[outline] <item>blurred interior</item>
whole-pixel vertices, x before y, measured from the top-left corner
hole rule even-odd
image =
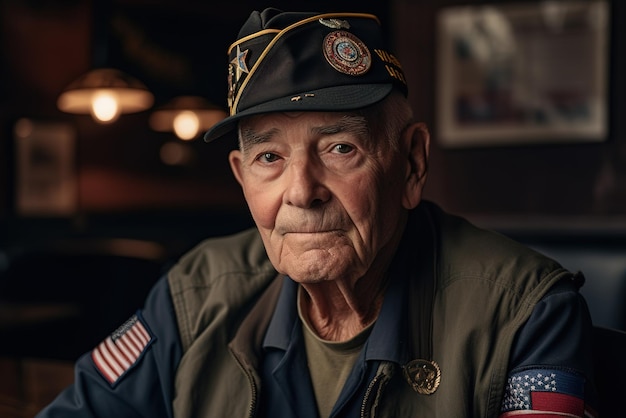
[[[226,155],[235,144],[224,142],[205,144],[197,133],[191,140],[181,140],[171,131],[151,126],[151,117],[181,97],[201,97],[214,112],[225,111],[227,48],[251,10],[272,6],[291,10],[293,2],[278,0],[269,3],[245,0],[236,3],[193,0],[0,0],[0,417],[30,417],[72,379],[71,364],[140,307],[148,289],[177,257],[204,238],[234,232],[252,225],[241,193],[228,169]],[[549,1],[500,2],[436,0],[344,1],[340,3],[322,0],[311,6],[321,11],[360,11],[376,13],[386,27],[393,49],[403,64],[417,118],[429,125],[433,139],[426,197],[480,225],[492,228],[546,252],[572,270],[582,270],[588,278],[585,289],[595,325],[626,330],[626,65],[626,2],[608,0],[606,60],[603,73],[605,129],[594,138],[561,135],[557,141],[536,135],[529,141],[447,144],[438,138],[443,129],[438,122],[441,40],[436,18],[450,7],[520,4],[544,7]],[[57,100],[68,85],[95,68],[116,68],[141,81],[154,98],[148,109],[121,115],[111,123],[98,123],[88,114],[69,114],[58,109]],[[580,66],[592,59],[581,55]]]

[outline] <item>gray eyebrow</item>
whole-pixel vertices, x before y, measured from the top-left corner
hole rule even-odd
[[[312,129],[313,133],[317,135],[332,135],[344,132],[365,139],[369,138],[369,130],[367,121],[364,116],[354,115],[344,115],[335,123],[328,125],[317,126]],[[258,132],[248,127],[243,127],[239,126],[239,146],[242,151],[249,150],[252,146],[270,141],[272,137],[278,133],[278,129],[274,128],[263,132]]]
[[[250,128],[243,128],[239,127],[239,145],[241,150],[245,151],[251,148],[252,146],[269,141],[278,131],[278,130],[274,128],[264,132],[258,132]]]
[[[344,132],[349,133],[361,138],[368,138],[369,132],[367,121],[365,117],[356,115],[345,115],[340,118],[338,122],[334,124],[318,127],[314,129],[315,134],[330,135]]]

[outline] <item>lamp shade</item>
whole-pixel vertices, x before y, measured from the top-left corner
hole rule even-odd
[[[121,71],[110,68],[100,68],[88,72],[66,87],[57,99],[57,105],[60,110],[68,113],[81,114],[91,114],[97,120],[104,123],[113,121],[121,114],[143,111],[151,107],[154,101],[154,97],[144,84],[135,78]]]
[[[163,132],[174,132],[180,139],[187,140],[195,139],[201,131],[206,131],[216,123],[224,119],[227,115],[226,111],[212,104],[203,98],[198,96],[178,96],[152,113],[149,122],[151,128],[156,131]]]

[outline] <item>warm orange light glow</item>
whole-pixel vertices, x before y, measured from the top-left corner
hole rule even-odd
[[[226,117],[227,113],[222,109],[210,103],[204,98],[196,96],[180,96],[173,99],[165,105],[152,112],[149,122],[151,128],[160,132],[174,132],[177,137],[182,140],[192,140],[198,138],[201,132],[208,130],[213,125]]]
[[[152,106],[154,97],[142,83],[125,73],[112,69],[97,69],[89,72],[71,84],[62,92],[57,101],[58,108],[65,112],[79,114],[91,114],[94,119],[101,123],[109,123],[117,119],[120,114],[138,112],[147,109]]]
[[[119,106],[117,98],[115,94],[108,90],[100,90],[93,95],[91,105],[91,113],[94,119],[95,120],[102,123],[110,123],[116,120],[119,115]]]
[[[184,144],[180,142],[175,142],[171,141],[162,145],[160,152],[160,157],[162,162],[167,165],[174,166],[181,166],[186,165],[190,163],[193,157],[193,151],[190,149],[188,144]]]
[[[190,110],[182,111],[175,116],[173,122],[173,127],[174,131],[178,138],[185,140],[190,140],[194,138],[198,135],[200,125],[200,121],[196,113]]]

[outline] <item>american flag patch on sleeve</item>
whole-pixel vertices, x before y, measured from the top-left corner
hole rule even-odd
[[[113,385],[129,370],[136,364],[142,355],[153,340],[152,336],[136,314],[129,319],[96,347],[92,351],[91,356],[97,369],[104,378],[112,385]]]
[[[525,370],[509,375],[502,405],[500,418],[522,417],[526,418],[537,417],[573,417],[578,418],[597,417],[596,413],[587,407],[585,403],[585,379],[580,375],[562,370],[543,368]]]

